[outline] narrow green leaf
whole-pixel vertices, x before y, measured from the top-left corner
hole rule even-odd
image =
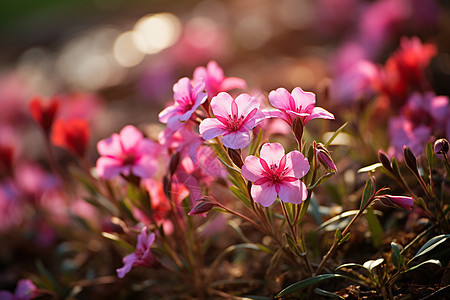
[[[289,246],[292,252],[297,256],[301,257],[305,255],[305,253],[302,253],[299,248],[296,241],[293,238],[290,234],[286,233],[285,235]]]
[[[59,283],[53,275],[44,265],[41,260],[37,260],[35,264],[38,271],[45,281],[47,286],[46,287],[50,290],[57,293],[57,294],[63,298],[65,298],[66,291],[63,286]]]
[[[341,265],[336,268],[335,271],[337,271],[343,268],[347,268],[356,267],[362,268],[368,271],[369,271],[366,267],[360,264],[354,263],[348,263]]]
[[[402,178],[400,171],[400,169],[397,161],[394,156],[392,159],[392,166],[394,174],[398,179]]]
[[[383,236],[383,229],[378,219],[375,215],[372,208],[370,206],[367,210],[367,214],[366,217],[368,221],[368,225],[371,232],[372,237],[372,241],[375,248],[378,248],[381,244]]]
[[[382,167],[383,165],[380,163],[376,163],[371,165],[370,165],[362,168],[357,171],[357,173],[362,173],[374,171],[378,168]]]
[[[345,123],[337,130],[335,132],[325,144],[325,148],[327,148],[339,134],[340,133],[341,133],[348,123],[347,121],[346,123]]]
[[[393,250],[393,251],[391,255],[391,262],[393,263],[397,270],[400,270],[404,268],[405,264],[405,259],[403,255],[401,254],[402,246],[394,242],[391,242],[391,247]]]
[[[366,183],[363,193],[361,204],[360,208],[362,209],[367,203],[370,198],[374,195],[375,191],[375,186],[374,181],[372,177],[369,177]]]
[[[260,300],[272,300],[272,298],[261,296],[251,296],[245,295],[247,296],[243,296],[242,299],[246,300],[244,299]]]
[[[350,210],[333,217],[322,223],[317,229],[318,230],[323,229],[332,224],[338,222],[342,221],[347,218],[355,215],[358,214],[359,210]]]
[[[331,292],[317,288],[315,288],[314,292],[319,295],[325,296],[326,297],[334,299],[345,299],[345,298],[332,292]]]
[[[247,207],[251,208],[252,206],[250,201],[251,201],[240,189],[234,186],[230,186],[230,189],[236,197],[244,203]]]
[[[256,139],[253,139],[251,145],[250,143],[249,151],[249,155],[255,155],[259,147],[262,137],[263,129],[261,128],[258,134]]]
[[[349,232],[340,240],[339,244],[341,244],[345,242],[349,239],[350,235],[350,232]]]
[[[332,278],[344,278],[349,279],[348,277],[343,275],[337,274],[324,274],[316,276],[315,276],[298,282],[291,285],[284,289],[279,293],[275,296],[275,298],[279,298],[282,296],[290,294],[310,286],[318,283],[324,280]]]
[[[425,264],[431,263],[440,266],[438,267],[442,267],[442,265],[440,261],[435,259],[430,259],[426,261],[421,263],[406,270],[405,272],[408,272],[416,269],[424,265]]]
[[[333,171],[333,172],[328,173],[322,176],[312,185],[307,188],[308,190],[312,190],[318,186],[319,185],[328,180],[332,175],[336,174],[337,173]]]
[[[299,217],[296,225],[298,225],[306,213],[308,209],[310,202],[311,198],[307,198],[306,200],[301,203],[301,209]]]
[[[124,248],[130,252],[135,252],[136,250],[136,248],[124,240],[117,236],[106,232],[102,232],[102,236],[108,239],[113,241]]]
[[[443,243],[449,238],[450,238],[450,234],[445,234],[447,235],[443,235],[437,236],[433,238],[423,245],[416,254],[408,263],[420,256],[421,256],[429,252],[438,246]]]
[[[430,170],[433,169],[433,165],[434,153],[433,147],[430,141],[429,143],[428,141],[427,145],[426,152],[428,163],[429,168]]]

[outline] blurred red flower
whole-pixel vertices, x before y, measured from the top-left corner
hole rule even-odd
[[[68,120],[58,119],[54,123],[51,139],[53,144],[59,146],[68,150],[81,157],[84,157],[86,151],[90,133],[89,129],[89,125],[87,121],[83,119],[72,119]]]
[[[35,96],[31,101],[29,107],[32,118],[42,127],[44,131],[47,136],[49,135],[54,121],[60,105],[58,98],[52,97],[49,101],[45,101],[39,96]]]

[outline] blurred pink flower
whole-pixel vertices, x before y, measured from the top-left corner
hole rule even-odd
[[[37,287],[33,284],[31,280],[27,279],[22,279],[18,281],[14,294],[8,291],[0,291],[0,299],[5,300],[27,300],[32,299],[38,296]]]
[[[166,124],[168,128],[174,131],[180,128],[183,124],[185,122],[191,118],[197,108],[207,100],[207,94],[203,92],[205,88],[205,84],[203,80],[199,80],[193,86],[189,78],[185,77],[179,80],[173,87],[175,104],[169,106],[159,113],[159,121]]]
[[[431,135],[432,132],[430,127],[422,125],[416,126],[410,121],[404,117],[400,116],[401,117],[391,118],[389,122],[389,130],[391,145],[388,151],[389,156],[395,156],[399,160],[403,160],[403,146],[409,146],[413,152],[417,154],[423,153],[426,144]]]
[[[133,174],[139,177],[144,178],[152,177],[157,170],[157,161],[154,155],[156,154],[158,146],[155,142],[143,137],[143,134],[135,127],[131,125],[127,125],[121,130],[119,134],[114,133],[111,137],[102,140],[98,142],[97,147],[98,152],[101,156],[97,159],[97,173],[99,177],[110,180],[120,174],[127,176]]]
[[[242,94],[234,99],[227,93],[221,92],[211,100],[211,106],[212,110],[216,118],[208,118],[202,121],[199,127],[199,130],[205,140],[209,140],[221,135],[223,135],[223,142],[224,146],[234,149],[244,148],[250,144],[251,139],[250,132],[256,125],[264,120],[264,115],[259,109],[260,105],[257,99],[246,94]]]
[[[139,266],[150,267],[154,266],[156,262],[155,258],[151,252],[150,248],[155,240],[155,233],[147,234],[147,228],[148,227],[144,226],[141,232],[138,236],[136,251],[124,257],[123,260],[124,266],[116,270],[117,274],[119,278],[123,278],[133,267]]]
[[[292,151],[285,155],[284,147],[278,143],[267,143],[262,146],[260,153],[260,158],[252,155],[247,157],[242,168],[242,173],[243,177],[252,182],[251,194],[255,202],[259,203],[263,206],[268,207],[276,200],[277,196],[283,201],[295,204],[299,204],[307,198],[308,192],[305,184],[299,179],[308,173],[310,167],[307,159],[298,151]]]
[[[315,98],[315,94],[311,92],[304,92],[299,86],[293,89],[291,94],[284,88],[279,88],[275,91],[271,91],[269,95],[269,100],[272,105],[279,110],[269,109],[264,111],[267,117],[278,117],[284,119],[291,127],[296,116],[300,118],[304,127],[310,120],[317,118],[330,119],[334,119],[334,115],[320,107],[315,107],[316,100]]]
[[[223,71],[215,61],[210,61],[207,65],[207,67],[197,67],[194,72],[193,76],[195,81],[202,79],[205,81],[206,86],[206,90],[210,98],[217,96],[219,92],[223,92],[228,91],[232,89],[246,89],[246,84],[244,80],[236,77],[225,77]]]
[[[58,117],[66,120],[73,119],[84,119],[90,121],[94,119],[103,109],[103,103],[100,97],[96,94],[75,93],[71,94],[64,94],[58,95],[61,104],[59,114],[58,112]]]

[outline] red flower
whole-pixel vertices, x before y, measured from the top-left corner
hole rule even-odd
[[[75,119],[67,120],[59,119],[55,121],[51,138],[53,145],[59,146],[68,150],[81,157],[84,157],[89,139],[89,126],[87,121],[83,119]]]
[[[42,127],[44,131],[47,136],[49,135],[54,121],[57,113],[59,109],[59,102],[58,98],[54,97],[49,100],[46,104],[41,97],[37,96],[31,100],[29,107],[31,115],[34,120]]]

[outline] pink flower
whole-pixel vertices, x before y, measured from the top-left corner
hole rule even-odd
[[[197,67],[194,71],[193,77],[195,81],[202,79],[206,82],[206,90],[208,94],[211,98],[215,96],[220,92],[228,91],[235,88],[240,89],[246,89],[246,84],[244,80],[236,77],[225,77],[223,71],[215,61],[210,61],[207,65],[207,67]]]
[[[179,129],[183,123],[190,119],[193,114],[198,107],[205,102],[207,98],[207,94],[202,91],[205,89],[205,84],[203,80],[198,80],[193,87],[189,78],[185,77],[179,80],[173,87],[175,104],[167,107],[159,114],[159,118],[160,122],[167,124],[168,128],[175,130]]]
[[[242,94],[234,99],[227,93],[221,92],[211,100],[211,108],[216,118],[208,118],[202,121],[199,127],[199,130],[205,140],[209,140],[221,135],[223,135],[223,142],[224,146],[234,149],[244,148],[250,144],[250,132],[256,125],[264,120],[264,115],[259,109],[260,105],[257,99],[246,94]]]
[[[149,139],[144,138],[141,132],[134,126],[128,125],[123,128],[119,134],[114,133],[111,137],[99,141],[97,145],[97,149],[100,155],[101,155],[96,164],[98,176],[109,180],[120,174],[128,176],[132,173],[137,176],[143,178],[149,178],[157,171],[157,162],[154,156],[156,152],[157,144]]]
[[[28,300],[34,298],[38,296],[37,289],[37,287],[33,284],[31,280],[27,279],[22,279],[18,281],[16,289],[13,295],[10,291],[0,291],[0,299],[5,300]]]
[[[317,118],[330,119],[334,119],[334,115],[320,107],[315,107],[316,100],[315,98],[315,94],[311,92],[304,92],[299,86],[293,89],[291,94],[284,88],[279,88],[275,91],[271,91],[269,95],[269,100],[272,105],[280,110],[270,110],[266,111],[266,117],[280,117],[292,126],[293,120],[298,116],[301,120],[304,127],[310,120]]]
[[[308,173],[310,167],[307,159],[298,151],[292,151],[285,155],[284,147],[278,143],[267,143],[262,146],[260,153],[260,158],[251,155],[246,158],[242,170],[243,177],[253,182],[251,190],[251,194],[255,202],[257,202],[266,207],[270,206],[278,196],[283,201],[295,204],[299,204],[307,198],[308,192],[304,183],[298,179]]]
[[[151,246],[155,240],[155,234],[153,233],[147,234],[147,228],[148,227],[144,226],[141,232],[138,236],[136,251],[124,257],[123,260],[124,266],[116,270],[117,274],[119,278],[123,278],[131,269],[133,267],[139,266],[150,267],[155,266],[156,260],[150,250]]]

